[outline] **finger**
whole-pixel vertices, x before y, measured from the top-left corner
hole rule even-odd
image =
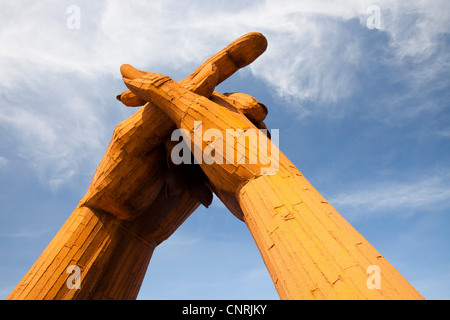
[[[215,87],[217,84],[219,76],[218,69],[214,64],[210,63],[203,67],[203,68],[194,78],[187,78],[181,81],[180,80],[180,85],[189,90],[195,93],[209,98],[214,91]],[[135,107],[144,105],[147,101],[138,98],[130,89],[115,97],[128,107]],[[123,65],[121,68],[121,73],[123,68],[123,77],[131,80],[141,77],[147,73],[142,72],[129,65]]]
[[[121,94],[116,96],[116,99],[120,101],[125,105],[129,107],[136,107],[145,105],[147,102],[138,98],[136,95],[129,90],[127,90]]]
[[[232,42],[225,48],[215,54],[207,60],[189,76],[181,81],[180,84],[189,90],[198,94],[209,98],[215,87],[229,77],[238,70],[253,62],[257,58],[267,49],[267,40],[261,33],[253,32],[244,35]],[[128,106],[140,106],[146,103],[127,91],[116,98]],[[146,73],[138,70],[127,64],[121,66],[120,70],[123,77],[132,80],[140,77]]]
[[[120,71],[123,77],[131,80],[134,79],[139,78],[146,74],[146,72],[137,70],[135,68],[128,64],[124,64],[120,66]]]
[[[129,79],[124,76],[123,80],[126,86],[137,96],[141,99],[150,102],[154,102],[158,107],[162,104],[167,104],[166,100],[171,98],[163,91],[159,88],[167,82],[176,83],[170,77],[155,73],[148,72],[145,76],[135,79]]]
[[[194,76],[192,78],[188,77],[180,81],[180,85],[189,90],[195,93],[203,96],[209,98],[214,91],[217,84],[220,76],[218,68],[213,63],[209,63],[204,65],[202,69]]]
[[[224,93],[224,95],[230,100],[232,104],[244,113],[252,122],[257,123],[263,121],[267,115],[268,111],[267,107],[263,104],[259,102],[252,96],[244,93]]]
[[[212,63],[218,68],[219,74],[218,85],[225,80],[238,70],[248,65],[258,58],[267,48],[267,39],[260,33],[252,32],[244,35],[232,42],[225,48],[213,55],[207,60],[187,78],[194,78],[207,64]]]
[[[261,163],[238,164],[233,160],[230,164],[224,149],[215,151],[213,163],[202,162],[204,150],[208,145],[204,140],[195,138],[198,133],[198,126],[202,126],[204,130],[214,129],[223,137],[227,137],[227,130],[232,129],[236,132],[245,131],[252,128],[256,128],[253,123],[232,105],[221,105],[187,90],[168,77],[159,74],[147,73],[144,77],[133,80],[123,79],[126,86],[140,98],[151,102],[164,111],[179,129],[187,130],[194,145],[189,147],[195,158],[209,178],[214,177],[216,188],[226,192],[234,192],[245,182],[261,174]],[[250,139],[251,145],[245,146],[245,153],[254,159],[258,159],[258,144],[254,139]]]
[[[147,102],[141,99],[140,99],[133,93],[129,90],[127,90],[121,94],[116,96],[116,99],[120,101],[127,106],[131,107],[135,107],[144,105]],[[142,77],[146,73],[144,72],[136,69],[130,65],[128,64],[124,64],[120,66],[120,71],[124,79],[125,78],[130,79],[134,79]]]

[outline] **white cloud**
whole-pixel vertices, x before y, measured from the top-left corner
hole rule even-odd
[[[377,30],[367,30],[366,21],[369,16],[366,10],[374,2],[366,1],[342,1],[338,2],[322,1],[303,3],[292,1],[273,2],[268,1],[265,8],[260,9],[267,15],[256,24],[266,32],[271,41],[267,54],[261,58],[264,62],[254,69],[255,74],[274,86],[279,95],[293,99],[299,112],[306,115],[311,111],[301,106],[303,102],[314,102],[314,112],[333,111],[323,105],[329,102],[333,103],[351,96],[359,87],[356,71],[369,64],[385,64],[395,68],[402,67],[401,72],[391,75],[390,82],[403,82],[411,85],[411,92],[406,93],[406,97],[423,85],[435,81],[442,70],[449,70],[449,55],[444,52],[430,64],[430,58],[438,52],[442,34],[449,34],[447,23],[450,17],[450,7],[448,1],[438,1],[431,3],[424,1],[376,1],[381,10],[381,30],[389,39],[387,55],[383,51],[377,56],[368,56],[366,37]],[[352,18],[360,21],[360,28],[350,22]],[[408,58],[414,64],[405,65]],[[376,45],[368,50],[378,50]]]
[[[432,135],[433,134],[441,138],[448,139],[450,138],[450,128],[445,128],[447,129],[439,130],[440,129],[432,131]]]
[[[449,173],[445,173],[423,178],[419,180],[406,182],[391,181],[379,182],[365,187],[361,186],[354,190],[348,191],[329,197],[329,202],[345,215],[352,218],[358,218],[385,214],[395,212],[405,217],[418,211],[425,211],[446,208],[450,207],[450,194]]]
[[[94,6],[89,2],[81,2],[82,21],[81,30],[68,30],[65,25],[66,14],[64,4],[56,6],[47,1],[32,5],[25,9],[14,4],[9,4],[18,19],[5,26],[0,36],[0,41],[6,44],[0,52],[3,61],[2,68],[7,71],[1,79],[2,85],[11,81],[11,75],[19,78],[23,75],[11,61],[23,63],[23,67],[41,67],[51,71],[69,72],[73,71],[86,75],[98,72],[118,75],[118,66],[125,62],[157,68],[169,68],[186,71],[192,64],[196,64],[228,42],[248,31],[262,31],[269,39],[269,49],[260,59],[265,61],[252,71],[273,85],[281,96],[303,100],[335,101],[351,94],[353,85],[356,80],[353,70],[367,58],[361,53],[362,35],[358,30],[350,30],[346,22],[353,19],[360,20],[360,28],[366,28],[367,8],[373,2],[348,0],[339,2],[327,1],[304,2],[294,1],[268,1],[240,7],[235,5],[220,6],[214,2],[208,5],[197,2],[151,1],[153,2],[130,1],[125,5],[119,1],[100,2]],[[390,45],[398,58],[411,57],[418,60],[425,59],[435,51],[440,34],[448,33],[447,22],[449,17],[448,2],[436,1],[431,4],[423,1],[396,2],[381,0],[377,2],[382,11],[382,30],[392,38]]]
[[[392,44],[395,48],[399,57],[411,57],[415,59],[425,59],[431,55],[436,48],[440,35],[449,33],[447,23],[450,13],[450,5],[448,1],[439,0],[430,2],[421,0],[403,2],[397,1],[395,2],[384,0],[379,2],[383,10],[384,28],[392,36],[393,40]]]
[[[8,165],[9,164],[9,160],[7,158],[0,156],[0,170],[4,170]]]
[[[86,100],[94,95],[87,93],[85,97],[80,97],[81,93],[70,87],[72,82],[62,79],[56,88],[44,88],[45,84],[38,85],[37,89],[18,89],[15,94],[19,95],[16,100],[11,101],[1,98],[0,123],[8,129],[14,139],[14,143],[11,147],[9,157],[18,157],[23,160],[36,171],[39,179],[54,190],[65,184],[70,182],[72,177],[82,169],[92,171],[92,166],[97,166],[101,151],[106,149],[105,131],[105,125],[102,121],[103,107],[94,105]],[[53,85],[57,83],[57,79],[52,79],[49,83]],[[32,101],[40,100],[39,104]],[[63,94],[59,94],[60,89]]]
[[[130,1],[125,4],[120,1],[99,2],[95,6],[90,2],[81,2],[82,21],[80,30],[68,30],[65,25],[66,13],[64,4],[55,5],[51,2],[45,1],[25,7],[12,3],[6,5],[14,15],[14,20],[6,18],[0,34],[2,65],[7,71],[0,80],[3,85],[13,76],[20,77],[24,74],[17,71],[17,65],[8,62],[22,62],[24,67],[41,67],[51,71],[69,72],[73,71],[85,75],[100,72],[118,75],[118,66],[126,61],[152,67],[172,66],[174,70],[186,68],[192,63],[197,63],[229,41],[249,31],[262,31],[269,39],[269,49],[263,56],[264,61],[254,72],[276,86],[280,95],[297,97],[301,99],[318,97],[328,101],[347,96],[352,77],[351,66],[357,66],[365,57],[360,53],[361,39],[356,30],[349,30],[344,23],[355,18],[364,29],[368,15],[366,9],[373,2],[351,0],[336,2],[323,0],[312,2],[286,1],[268,1],[240,7],[236,4],[221,6],[216,2],[206,5],[202,2],[154,1],[150,2]],[[405,2],[380,0],[376,2],[382,10],[382,30],[392,37],[391,45],[398,57],[426,58],[434,52],[439,36],[448,32],[447,23],[450,13],[448,1],[427,2],[418,0]],[[331,89],[331,94],[321,89]]]
[[[244,6],[238,1],[224,2],[129,1],[125,4],[121,1],[78,1],[81,12],[81,30],[69,30],[66,26],[66,8],[74,3],[45,1],[25,5],[21,2],[5,2],[0,17],[0,93],[0,124],[8,126],[20,141],[19,150],[25,158],[29,158],[51,185],[56,186],[70,178],[78,169],[71,164],[99,152],[101,138],[106,134],[104,112],[98,105],[108,94],[113,98],[117,94],[101,84],[105,78],[120,81],[119,66],[128,63],[156,72],[169,71],[174,78],[187,74],[207,57],[237,37],[249,31],[260,31],[270,40],[267,52],[246,70],[262,79],[300,115],[309,115],[312,111],[303,103],[314,102],[314,112],[331,113],[330,105],[353,95],[358,87],[357,69],[367,62],[364,35],[371,31],[366,29],[367,7],[373,2],[352,0],[342,1],[284,1],[246,2]],[[419,0],[405,2],[381,0],[376,3],[382,10],[382,32],[390,37],[389,50],[393,52],[392,58],[380,57],[382,63],[401,65],[406,58],[416,62],[425,61],[435,54],[442,34],[448,34],[449,3],[443,0],[431,2]],[[420,65],[412,71],[398,76],[400,81],[410,81],[415,89],[425,82],[432,82],[438,73],[450,68],[448,61],[443,56],[427,69]],[[82,89],[91,93],[81,98]],[[427,108],[421,105],[417,107],[418,113]]]
[[[38,230],[32,230],[29,228],[22,228],[21,230],[11,233],[1,233],[0,235],[1,237],[14,238],[39,238],[51,232],[54,232],[54,229],[50,228],[46,228]]]
[[[190,234],[177,231],[179,232],[176,232],[161,244],[160,247],[171,247],[173,251],[176,247],[194,246],[198,244],[202,239],[200,236],[194,236]]]

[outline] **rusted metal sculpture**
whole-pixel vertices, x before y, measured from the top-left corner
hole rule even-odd
[[[116,98],[128,106],[143,106],[133,116],[119,124],[86,194],[62,228],[7,299],[136,299],[152,254],[157,245],[169,237],[200,204],[207,206],[211,203],[213,191],[235,216],[246,223],[259,249],[281,299],[422,299],[421,295],[326,201],[267,136],[264,120],[268,109],[252,97],[243,93],[221,94],[214,91],[216,86],[239,69],[248,65],[266,50],[267,41],[261,33],[249,33],[238,39],[206,61],[184,80],[177,82],[166,76],[138,70],[129,65],[122,65],[121,71],[127,90]],[[186,143],[187,151],[197,164],[179,164],[173,161],[179,147],[172,135],[178,129]],[[79,266],[82,280],[80,289],[67,284],[69,266]],[[378,286],[369,286],[367,269],[372,266],[377,266]],[[255,141],[249,131],[258,136]]]

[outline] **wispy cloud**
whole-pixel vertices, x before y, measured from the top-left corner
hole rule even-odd
[[[435,130],[434,129],[433,134],[440,138],[449,139],[450,137],[450,128],[446,128],[446,129],[439,130],[441,129]]]
[[[65,94],[62,96],[52,95],[52,90],[48,90],[43,98],[37,91],[30,94],[36,98],[39,97],[42,102],[38,105],[31,103],[27,105],[28,99],[22,102],[20,97],[15,103],[7,102],[0,98],[3,103],[0,112],[0,123],[12,133],[17,145],[12,147],[10,156],[18,157],[25,161],[35,170],[42,181],[54,189],[69,182],[72,176],[79,170],[82,164],[90,170],[93,163],[89,162],[98,158],[92,155],[105,148],[102,144],[105,136],[105,126],[101,120],[101,108],[96,108],[82,98],[66,94],[75,93],[70,87],[64,87]],[[5,161],[1,162],[6,165]]]
[[[8,165],[9,161],[7,158],[0,156],[0,170],[4,170]]]
[[[347,216],[353,218],[359,218],[373,216],[378,216],[395,212],[405,217],[419,211],[424,212],[431,210],[441,209],[450,207],[450,186],[449,179],[450,175],[448,172],[443,174],[439,174],[417,180],[405,182],[393,181],[378,182],[372,185],[364,186],[359,186],[357,189],[337,194],[328,198],[330,203]]]
[[[42,236],[54,231],[54,229],[50,228],[46,228],[37,230],[33,230],[29,228],[23,228],[19,230],[14,232],[8,233],[0,233],[0,237],[13,238],[30,238],[34,239],[35,238],[39,238]]]
[[[262,31],[270,41],[267,52],[246,70],[264,81],[294,114],[305,116],[315,113],[333,116],[351,109],[349,105],[340,106],[341,111],[332,107],[363,89],[358,73],[369,66],[382,64],[390,67],[394,74],[385,77],[386,81],[407,83],[407,90],[396,95],[397,103],[390,99],[390,107],[383,106],[387,100],[372,104],[374,116],[389,114],[394,118],[411,99],[410,93],[431,90],[437,77],[450,70],[448,54],[442,51],[442,35],[448,35],[449,3],[443,0],[430,2],[419,0],[405,2],[381,0],[376,3],[382,10],[381,30],[368,30],[366,26],[367,8],[373,2],[350,0],[336,2],[323,0],[311,2],[287,1],[246,2],[245,7],[238,1],[231,1],[224,5],[220,1],[202,2],[158,1],[146,2],[133,0],[124,5],[122,1],[79,1],[81,12],[81,30],[69,30],[66,26],[66,8],[74,3],[45,1],[24,5],[20,2],[6,2],[0,16],[0,94],[0,125],[6,126],[17,141],[17,152],[30,161],[44,181],[54,189],[71,179],[84,159],[91,158],[103,147],[107,122],[104,111],[98,104],[104,101],[107,94],[113,97],[119,92],[111,92],[111,83],[101,84],[107,79],[120,81],[119,66],[126,62],[156,72],[169,72],[176,78],[187,74],[208,56],[239,36],[250,31]],[[377,33],[386,36],[384,47],[374,54],[367,39]],[[437,104],[421,102],[408,109],[411,117],[416,117]],[[449,85],[441,83],[442,89]]]
[[[181,233],[183,232],[177,232],[164,242],[161,246],[167,247],[171,247],[173,251],[174,247],[177,247],[192,246],[196,244],[200,241],[201,241],[201,237],[190,235],[192,234]]]

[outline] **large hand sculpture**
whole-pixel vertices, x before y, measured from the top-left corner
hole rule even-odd
[[[173,233],[201,202],[207,207],[211,200],[211,189],[234,215],[246,223],[260,251],[281,299],[422,299],[420,295],[314,188],[278,148],[261,134],[255,141],[247,133],[266,129],[263,122],[268,109],[251,97],[242,93],[220,94],[214,91],[215,87],[239,69],[249,64],[266,50],[267,41],[260,33],[250,33],[240,38],[209,59],[187,78],[177,83],[166,76],[138,70],[128,65],[120,67],[124,82],[128,89],[117,98],[128,106],[144,106],[134,115],[117,126],[111,143],[94,177],[88,192],[72,215],[32,268],[8,298],[15,299],[131,299],[136,297],[154,248]],[[174,129],[180,129],[193,156],[199,164],[174,165],[172,151],[176,143],[169,138]],[[71,289],[66,285],[67,275],[66,270],[69,265],[80,266],[82,279],[81,289]],[[241,148],[244,160],[257,159],[257,161],[241,161],[233,156],[231,160],[226,151]],[[375,287],[370,284],[368,270],[376,266]],[[214,138],[204,139],[203,134],[210,129],[214,134]],[[203,161],[207,154],[214,161]]]
[[[31,268],[8,297],[8,299],[135,299],[138,293],[154,248],[173,233],[178,227],[201,203],[209,205],[212,195],[204,175],[198,166],[189,165],[173,166],[167,161],[171,146],[170,136],[176,126],[158,107],[139,100],[128,91],[117,98],[130,106],[146,105],[117,126],[110,144],[95,173],[88,191],[70,217]],[[221,81],[254,60],[265,50],[267,43],[263,38],[250,34],[237,40],[208,60],[221,69]],[[217,82],[215,78],[213,87],[210,83],[209,71],[203,66],[181,82],[184,87],[198,94],[212,90]],[[81,288],[73,287],[71,282],[75,274],[72,266],[79,267]],[[124,66],[120,69],[125,75],[133,79],[132,70]]]

